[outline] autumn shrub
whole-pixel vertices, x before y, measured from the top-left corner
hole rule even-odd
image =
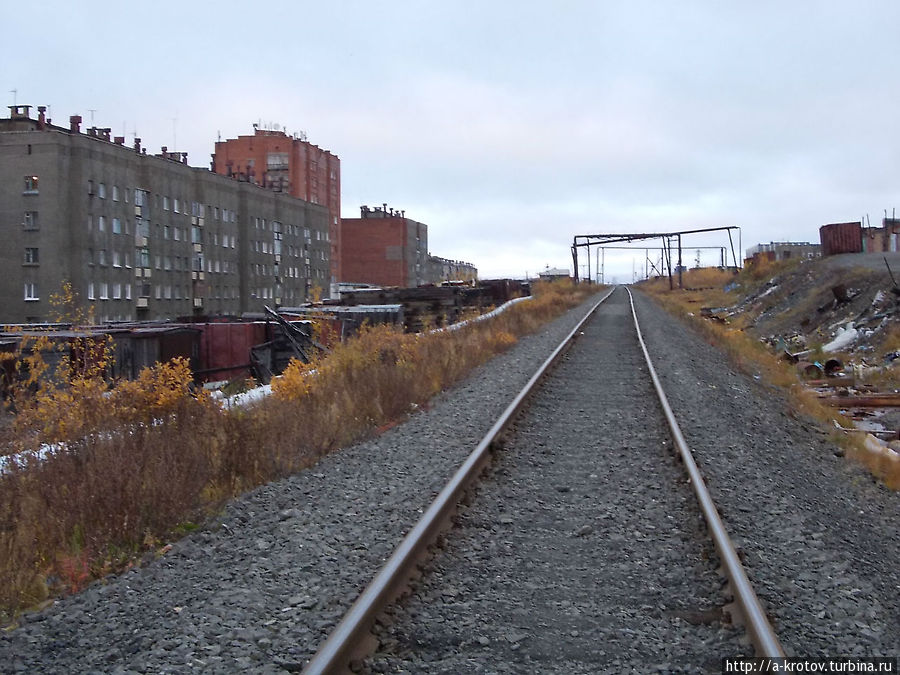
[[[751,333],[740,328],[748,317],[736,317],[725,323],[702,318],[697,311],[697,306],[708,306],[723,298],[717,290],[670,291],[657,285],[646,289],[675,315],[689,318],[697,331],[725,352],[741,371],[758,376],[767,383],[781,389],[785,394],[792,413],[817,422],[832,435],[832,440],[846,451],[847,456],[860,463],[892,489],[900,489],[900,458],[879,445],[865,442],[866,434],[855,431],[834,433],[836,429],[853,430],[853,421],[836,408],[822,402],[817,393],[802,384],[795,365],[774,352]],[[888,350],[900,345],[900,331],[888,330],[880,348]],[[786,269],[785,265],[766,264],[762,268],[768,272]],[[758,269],[746,274],[753,278],[763,278]]]
[[[536,284],[533,297],[488,320],[472,323],[461,329],[411,335],[389,326],[365,327],[358,335],[316,356],[310,364],[292,361],[283,375],[272,382],[273,396],[247,409],[223,409],[193,385],[187,361],[178,359],[143,370],[135,381],[108,382],[102,351],[80,360],[62,360],[62,369],[52,373],[40,354],[47,354],[47,344],[28,353],[34,378],[18,391],[14,436],[21,454],[0,473],[0,620],[13,618],[16,611],[58,593],[75,591],[98,576],[123,567],[185,530],[184,524],[200,522],[232,496],[313,464],[322,454],[353,442],[395,422],[497,354],[599,289],[558,282]],[[96,348],[87,344],[80,352],[85,354]]]

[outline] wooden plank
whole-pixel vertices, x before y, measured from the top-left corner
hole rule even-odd
[[[825,396],[820,399],[825,403],[837,407],[847,408],[890,407],[900,407],[900,393],[880,393],[882,394],[835,396]]]

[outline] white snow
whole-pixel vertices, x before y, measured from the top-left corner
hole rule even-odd
[[[832,352],[842,350],[854,342],[858,336],[858,331],[854,326],[853,322],[848,322],[846,326],[838,329],[833,340],[822,347],[823,352]]]

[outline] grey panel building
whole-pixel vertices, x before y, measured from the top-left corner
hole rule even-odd
[[[83,305],[92,306],[98,321],[161,319],[199,315],[232,315],[262,311],[264,305],[299,305],[328,288],[330,276],[329,218],[326,207],[187,165],[186,155],[163,149],[159,155],[148,155],[138,139],[129,147],[122,136],[111,138],[109,129],[94,127],[81,132],[81,118],[73,115],[68,128],[54,126],[39,106],[37,119],[32,119],[29,106],[10,106],[10,118],[0,118],[0,225],[5,230],[0,255],[0,323],[45,322],[53,314],[48,298],[70,280]]]

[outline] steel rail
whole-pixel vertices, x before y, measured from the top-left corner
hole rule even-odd
[[[770,624],[741,563],[690,450],[686,443],[658,377],[642,335],[635,308],[631,289],[627,289],[637,335],[655,388],[674,440],[687,471],[706,523],[717,549],[751,642],[758,657],[784,658],[785,654]]]
[[[353,655],[367,635],[377,613],[382,610],[399,587],[409,579],[416,561],[436,538],[468,487],[472,484],[488,461],[492,444],[509,425],[521,408],[531,392],[552,366],[568,349],[586,321],[613,292],[613,288],[597,301],[539,368],[498,419],[435,499],[412,529],[404,538],[374,578],[350,608],[341,621],[318,650],[303,672],[312,675],[327,673],[347,672]]]

